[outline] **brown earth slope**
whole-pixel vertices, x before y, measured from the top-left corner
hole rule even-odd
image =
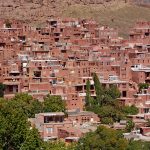
[[[0,0],[0,17],[3,18],[12,18],[24,20],[34,25],[39,25],[45,21],[47,19],[52,16],[66,17],[87,18],[92,18],[96,20],[100,23],[105,25],[107,24],[113,27],[118,27],[120,31],[121,35],[126,35],[126,33],[133,24],[134,23],[139,20],[150,20],[150,9],[145,7],[141,7],[127,3],[129,1],[127,0]]]

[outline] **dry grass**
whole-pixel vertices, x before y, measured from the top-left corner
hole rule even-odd
[[[68,16],[66,17],[92,18],[96,20],[101,24],[106,25],[108,25],[112,27],[117,27],[119,30],[121,36],[127,36],[127,33],[132,26],[133,26],[136,21],[143,20],[149,20],[150,22],[150,9],[148,8],[131,5],[120,2],[121,3],[117,2],[119,3],[114,3],[110,5],[107,6],[107,7],[103,5],[104,6],[98,6],[94,5],[90,6],[77,5],[69,7],[66,11],[62,12],[64,17]]]

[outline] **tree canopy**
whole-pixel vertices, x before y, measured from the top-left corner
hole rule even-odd
[[[61,96],[55,96],[47,95],[44,99],[44,112],[65,112],[65,103],[62,99]]]
[[[104,150],[125,150],[127,146],[128,143],[127,140],[125,140],[119,132],[110,128],[107,128],[103,126],[99,126],[95,132],[91,132],[86,134],[85,137],[81,138],[78,144],[77,148],[81,150],[101,150],[99,149]]]
[[[37,129],[31,127],[30,123],[28,122],[28,118],[33,117],[37,113],[48,111],[64,111],[65,106],[63,102],[59,96],[52,96],[48,95],[45,99],[44,102],[39,102],[38,100],[34,99],[30,95],[26,94],[17,94],[15,97],[10,100],[6,100],[2,98],[0,100],[0,149],[7,150],[38,150],[45,149],[49,150],[53,149],[54,150],[58,150],[58,146],[60,148],[63,144],[64,143],[59,143],[55,144],[55,143],[51,144],[47,144],[41,139]],[[65,150],[69,148],[65,146],[64,145]]]
[[[138,84],[139,90],[140,93],[142,89],[148,89],[149,85],[148,83],[140,83]]]
[[[135,141],[131,140],[129,141],[123,138],[122,131],[114,130],[110,128],[108,128],[104,126],[99,126],[95,132],[91,132],[87,133],[84,137],[81,138],[77,144],[76,150],[149,150],[150,148],[150,144],[149,142]]]
[[[99,80],[98,75],[97,77],[96,73],[94,73],[93,77],[95,89],[96,95],[97,104],[101,106],[103,103],[104,91],[104,87],[103,89],[102,85]]]
[[[35,142],[38,144],[33,145],[31,150],[34,149],[40,149],[40,144],[41,140],[38,133],[33,127],[33,129],[29,128],[31,127],[29,121],[28,123],[28,118],[25,110],[21,107],[18,106],[20,105],[15,106],[16,102],[13,104],[13,101],[8,101],[0,100],[1,107],[0,112],[0,148],[4,150],[18,150],[23,146],[24,148],[25,143],[30,141],[27,140],[29,139],[33,141],[31,142]]]
[[[131,132],[134,128],[135,126],[134,122],[131,121],[133,120],[128,120],[127,124],[126,125],[126,130],[127,132]]]
[[[120,96],[121,95],[119,90],[116,85],[111,85],[108,87],[107,88],[102,85],[99,80],[98,76],[95,73],[93,76],[95,90],[96,94],[96,98],[91,97],[90,90],[90,83],[91,82],[87,81],[86,88],[86,104],[85,106],[86,110],[92,111],[96,113],[101,118],[101,122],[104,124],[113,124],[113,122],[119,121],[123,119],[125,119],[126,116],[130,114],[136,114],[138,113],[138,109],[134,106],[127,106],[123,107],[119,105],[119,103],[118,99]]]
[[[126,106],[122,108],[122,111],[127,115],[136,115],[138,112],[138,108],[133,105],[131,106]]]
[[[91,98],[90,94],[91,96],[90,91],[90,82],[91,81],[87,80],[86,85],[86,93],[85,102],[85,106],[87,106],[87,107],[91,105],[90,102],[90,96]]]
[[[138,149],[138,147],[144,147],[144,150],[148,150],[150,148],[150,144],[146,142],[142,142],[128,141],[124,139],[122,134],[120,131],[116,131],[112,129],[101,126],[94,132],[87,133],[81,138],[77,144],[67,146],[62,142],[58,141],[54,142],[46,142],[42,141],[38,132],[33,126],[32,128],[28,120],[29,117],[33,117],[35,113],[47,111],[65,111],[65,105],[62,99],[58,96],[51,96],[49,95],[45,97],[44,102],[40,102],[33,98],[27,94],[17,94],[14,98],[10,100],[6,100],[2,98],[0,100],[0,149],[7,150],[42,150],[40,149],[47,150],[91,150],[91,149],[95,150],[99,149],[104,150],[131,150]],[[113,108],[118,106],[113,104],[108,105],[104,105],[100,107],[98,104],[94,111],[98,113],[101,117],[102,115],[103,122],[109,123],[114,121],[115,119],[121,117],[116,115],[120,114],[113,111],[119,111]],[[127,131],[133,127],[132,123],[128,122]],[[92,107],[97,105],[92,103]]]

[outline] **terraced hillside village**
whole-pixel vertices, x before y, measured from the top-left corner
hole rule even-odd
[[[0,150],[150,150],[150,8],[150,0],[0,0]]]

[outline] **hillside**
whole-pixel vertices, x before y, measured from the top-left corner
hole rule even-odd
[[[150,21],[150,9],[145,7],[141,7],[136,5],[131,5],[126,3],[120,2],[119,3],[115,2],[113,4],[105,6],[106,5],[101,6],[95,5],[94,7],[92,6],[86,6],[76,5],[69,8],[65,11],[64,12],[64,16],[74,17],[78,17],[83,18],[81,17],[89,18],[93,18],[99,22],[101,24],[119,28],[120,34],[124,36],[126,36],[129,29],[133,26],[136,21],[142,20],[146,20]]]
[[[143,20],[150,20],[150,9],[145,7],[142,7],[134,5],[127,3],[127,0],[3,0],[1,1],[0,2],[0,14],[1,18],[12,18],[24,20],[34,25],[38,25],[38,26],[51,16],[67,17],[86,18],[92,18],[98,21],[100,24],[109,25],[113,27],[118,27],[121,34],[122,35],[126,35],[126,33],[133,24],[137,21],[142,19]]]

